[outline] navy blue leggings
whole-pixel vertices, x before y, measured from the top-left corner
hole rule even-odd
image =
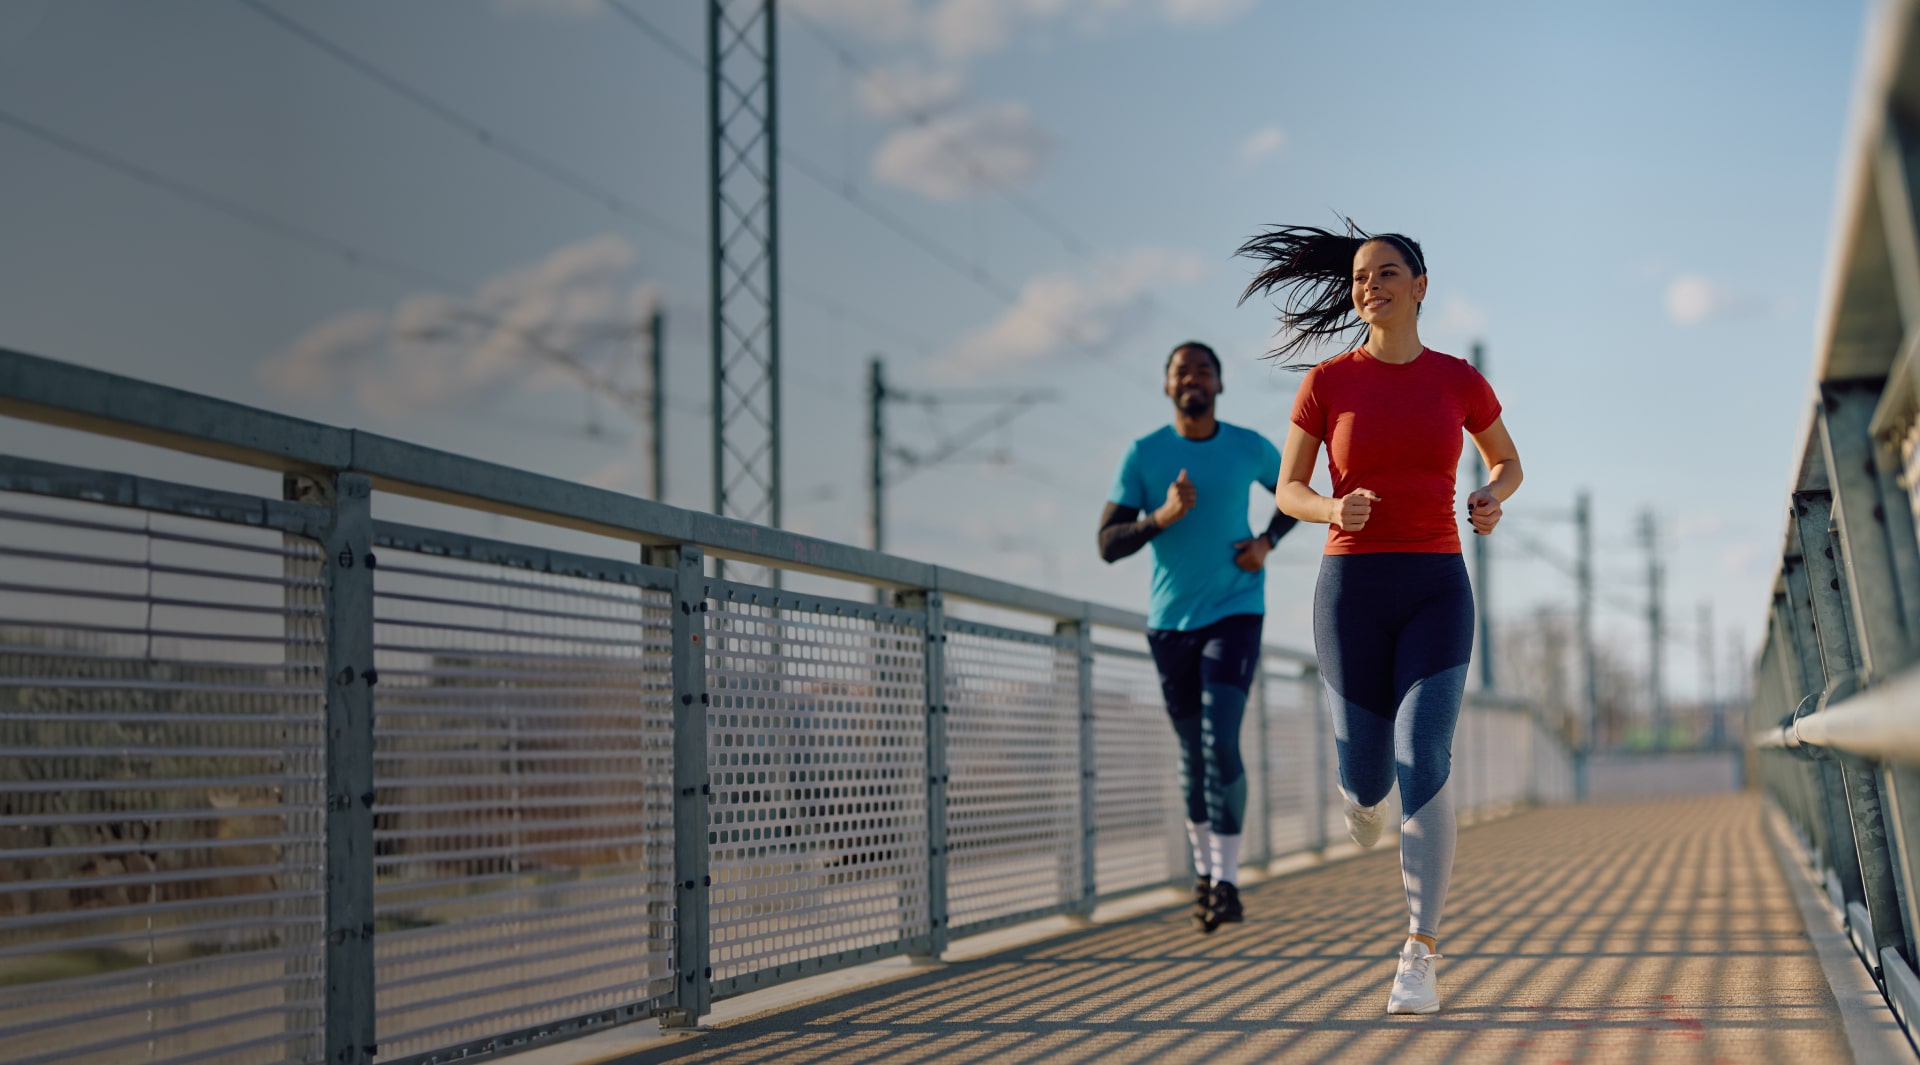
[[[1260,614],[1232,615],[1194,631],[1150,630],[1147,637],[1160,677],[1167,709],[1181,748],[1180,774],[1189,822],[1209,823],[1214,834],[1241,835],[1247,800],[1247,782],[1240,747],[1241,724],[1259,653],[1263,620]]]
[[[1403,820],[1419,812],[1444,786],[1450,772],[1452,740],[1466,681],[1474,631],[1474,605],[1465,565],[1459,554],[1383,553],[1324,557],[1314,601],[1314,633],[1321,672],[1330,697],[1342,786],[1357,803],[1370,807],[1385,798],[1397,778],[1400,788]]]

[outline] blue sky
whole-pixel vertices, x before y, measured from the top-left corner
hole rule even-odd
[[[1662,520],[1672,615],[1688,628],[1699,602],[1757,641],[1823,278],[1839,151],[1865,11],[1860,3],[1314,4],[1241,0],[803,0],[784,8],[781,137],[794,160],[908,222],[969,268],[959,272],[883,228],[826,185],[783,168],[788,525],[841,540],[865,537],[864,369],[876,353],[903,387],[1050,387],[1063,394],[954,464],[914,474],[890,501],[895,551],[1134,607],[1147,597],[1144,560],[1107,568],[1093,554],[1093,526],[1124,443],[1167,420],[1157,372],[1171,343],[1194,335],[1227,357],[1223,417],[1279,436],[1296,376],[1257,361],[1271,337],[1270,311],[1234,305],[1247,273],[1231,251],[1261,224],[1353,219],[1421,239],[1433,273],[1425,339],[1459,355],[1480,338],[1529,474],[1511,529],[1570,554],[1571,529],[1550,519],[1584,486],[1595,499],[1601,580],[1618,599],[1639,595],[1638,513],[1651,506]],[[707,506],[704,80],[676,52],[596,0],[260,3],[622,200],[619,210],[568,188],[418,107],[237,0],[0,3],[0,344],[629,491],[648,483],[639,426],[504,335],[471,331],[457,347],[411,339],[459,306],[486,308],[582,354],[623,386],[641,385],[631,349],[605,336],[659,301],[669,317],[669,502]],[[1304,647],[1318,535],[1302,531],[1275,552],[1269,584],[1270,638]],[[1505,619],[1571,597],[1570,583],[1509,540],[1497,542],[1496,603]],[[702,6],[689,0],[626,0],[629,10],[681,51],[704,52]],[[152,186],[151,175],[215,196],[307,237],[242,222]],[[940,429],[923,411],[890,411],[898,442],[925,448]],[[1642,644],[1632,616],[1608,609],[1602,632],[1631,657]],[[47,143],[48,133],[141,169],[142,180]],[[66,446],[3,422],[14,451]],[[1691,654],[1674,652],[1669,672],[1682,695],[1695,684]],[[396,268],[348,263],[323,241],[349,245]],[[990,182],[954,165],[961,151]]]

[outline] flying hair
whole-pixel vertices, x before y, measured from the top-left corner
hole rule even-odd
[[[1240,304],[1257,295],[1274,298],[1285,338],[1268,356],[1298,371],[1310,368],[1309,364],[1291,362],[1297,356],[1329,344],[1351,346],[1346,338],[1363,335],[1367,325],[1356,315],[1351,296],[1353,260],[1362,246],[1375,239],[1391,244],[1407,262],[1415,277],[1426,275],[1424,256],[1417,241],[1396,233],[1369,234],[1347,218],[1345,234],[1312,226],[1278,226],[1255,236],[1239,247],[1237,254],[1263,264],[1242,294]]]

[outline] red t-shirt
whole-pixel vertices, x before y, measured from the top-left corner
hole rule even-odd
[[[1326,444],[1335,498],[1365,487],[1380,497],[1365,528],[1353,534],[1330,526],[1326,555],[1386,553],[1458,553],[1461,549],[1454,504],[1463,429],[1477,435],[1500,416],[1501,406],[1484,377],[1467,361],[1428,349],[1409,364],[1382,363],[1361,349],[1323,361],[1305,375],[1296,397],[1290,422]]]

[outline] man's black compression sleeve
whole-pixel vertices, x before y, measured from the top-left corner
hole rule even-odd
[[[1274,515],[1264,534],[1270,548],[1276,545],[1279,540],[1298,523],[1296,519],[1283,513],[1276,508]]]
[[[1109,502],[1104,511],[1098,537],[1101,556],[1104,561],[1111,563],[1137,552],[1160,532],[1161,528],[1150,519],[1140,519],[1138,508],[1123,506]]]

